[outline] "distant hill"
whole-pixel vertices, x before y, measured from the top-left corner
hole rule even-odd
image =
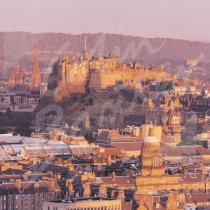
[[[170,61],[172,65],[182,64],[186,63],[186,60],[190,58],[197,58],[203,61],[210,61],[210,43],[206,43],[182,40],[174,39],[154,38],[146,39],[141,37],[112,34],[87,34],[75,35],[60,33],[48,33],[34,34],[26,32],[0,32],[0,60],[17,61],[24,65],[32,65],[33,51],[35,47],[38,49],[40,56],[40,62],[43,67],[51,66],[59,56],[71,53],[81,55],[84,48],[84,37],[87,36],[87,48],[94,56],[99,54],[103,56],[114,55],[119,56],[123,62],[135,61],[133,60],[140,62],[145,65],[156,64],[165,64]]]

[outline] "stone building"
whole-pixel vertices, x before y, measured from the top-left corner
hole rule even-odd
[[[9,80],[8,81],[8,85],[11,87],[13,87],[17,85],[23,85],[24,83],[24,78],[22,68],[19,66],[12,66],[10,72]]]
[[[115,199],[97,198],[91,198],[81,199],[83,198],[72,201],[48,202],[44,202],[43,209],[44,210],[75,210],[73,209],[82,210],[97,210],[101,209],[119,210],[123,210],[122,207],[122,203],[120,199]]]
[[[56,70],[52,75],[57,78],[58,82],[56,90],[55,97],[57,100],[61,100],[62,98],[71,94],[72,93],[85,93],[87,89],[87,84],[89,89],[100,90],[106,89],[114,86],[121,82],[124,83],[131,83],[134,81],[147,81],[149,80],[164,81],[168,79],[165,68],[156,69],[148,68],[143,68],[139,65],[135,64],[131,65],[125,64],[121,64],[117,58],[103,57],[94,57],[91,59],[88,58],[88,53],[86,49],[83,55],[81,58],[77,58],[74,56],[66,56],[59,59],[56,66]]]
[[[150,135],[150,136],[145,138],[144,143],[142,147],[141,157],[142,167],[142,175],[136,177],[136,186],[140,193],[145,194],[158,191],[171,190],[184,190],[206,192],[210,192],[210,184],[205,174],[205,169],[201,169],[193,173],[188,173],[184,170],[183,174],[172,175],[168,176],[165,173],[163,162],[163,156],[161,150],[161,145],[159,140],[155,137]],[[176,149],[175,154],[180,150]],[[180,151],[181,155],[184,153]]]
[[[57,181],[41,181],[33,183],[31,182],[22,182],[18,180],[16,180],[16,181],[12,183],[0,184],[0,209],[3,210],[32,210],[30,209],[38,210],[42,210],[42,207],[43,201],[55,200],[60,199],[61,193],[61,192],[60,188],[56,182]]]
[[[90,80],[89,87],[93,89],[105,89],[109,87],[115,86],[118,82],[122,82],[125,83],[127,82],[136,80],[138,78],[143,81],[151,80],[164,81],[166,78],[166,73],[164,69],[160,69],[156,70],[153,69],[151,70],[147,68],[142,68],[139,66],[134,65],[130,66],[125,64],[121,64],[118,60],[117,58],[104,58],[100,57],[92,60],[91,59],[90,72]]]
[[[142,170],[141,172],[142,176],[160,176],[164,174],[163,159],[160,146],[160,140],[156,137],[151,134],[151,133],[144,139],[144,142],[142,147],[141,158],[142,166]],[[151,131],[153,129],[150,129],[150,133]]]
[[[1,89],[0,92],[0,110],[1,112],[5,112],[7,108],[11,108],[9,109],[16,111],[21,111],[32,112],[38,104],[40,97],[41,99],[40,92],[38,89],[28,89],[27,86],[21,85],[22,86],[19,85],[14,87],[10,87],[7,85],[0,84]]]

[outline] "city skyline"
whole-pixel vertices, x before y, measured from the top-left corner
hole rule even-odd
[[[131,0],[18,0],[0,0],[0,210],[147,210],[210,210],[210,35],[210,18],[209,14],[210,0]]]

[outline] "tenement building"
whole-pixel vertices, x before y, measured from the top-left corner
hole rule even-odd
[[[123,210],[122,207],[121,203],[122,203],[120,199],[115,199],[97,198],[90,198],[86,199],[86,198],[81,199],[83,198],[73,201],[64,201],[48,202],[44,202],[43,206],[43,210],[55,210],[53,209],[60,210],[100,210],[104,209],[117,210]]]
[[[43,201],[54,200],[60,199],[61,195],[61,190],[57,182],[55,181],[38,181],[33,183],[32,181],[25,182],[18,180],[14,181],[16,182],[10,183],[0,184],[0,209],[3,210],[36,210],[42,210]],[[6,178],[6,176],[3,177]]]

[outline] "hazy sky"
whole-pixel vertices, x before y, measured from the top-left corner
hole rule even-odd
[[[0,31],[19,31],[42,32],[62,32],[76,34],[87,32],[93,33],[98,32],[125,34],[142,36],[147,37],[170,37],[203,41],[210,41],[210,0],[0,0]]]

